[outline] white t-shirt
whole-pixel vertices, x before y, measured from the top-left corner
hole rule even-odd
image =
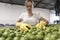
[[[22,13],[18,19],[22,18],[24,20],[21,22],[27,23],[31,25],[35,25],[35,24],[39,23],[39,22],[40,17],[41,19],[40,14],[35,13],[35,15],[34,13],[32,17],[30,17],[29,18],[28,13]]]

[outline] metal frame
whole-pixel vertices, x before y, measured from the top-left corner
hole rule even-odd
[[[42,3],[43,0],[38,0],[40,1],[32,0],[37,4],[33,7],[43,8],[45,7],[39,7],[38,6],[40,3],[46,5],[47,5],[56,6],[48,3]],[[0,2],[5,3],[7,3],[13,5],[20,5],[24,6],[24,4],[13,3],[13,0],[8,0],[11,2],[7,2],[1,1]],[[51,9],[46,7],[44,8],[46,9]],[[23,1],[25,0],[21,0]],[[56,1],[57,0],[55,0],[55,1]]]

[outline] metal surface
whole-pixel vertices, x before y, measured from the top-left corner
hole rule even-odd
[[[50,9],[54,7],[55,3],[55,0],[33,0],[35,5],[35,7],[42,8]],[[20,5],[24,6],[24,4],[26,0],[0,0],[0,2],[12,4],[16,5]]]

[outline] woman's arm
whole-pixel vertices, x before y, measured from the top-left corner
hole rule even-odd
[[[21,22],[22,21],[24,20],[21,18],[19,19],[15,22],[15,25]]]
[[[45,18],[41,17],[39,20],[39,23],[42,19],[43,20],[47,23],[45,24],[49,24],[49,23]]]
[[[20,22],[24,20],[21,18],[19,19],[15,22]]]

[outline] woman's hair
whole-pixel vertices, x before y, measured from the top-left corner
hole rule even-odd
[[[31,2],[33,7],[34,3],[33,0],[26,0],[25,3],[25,7],[29,1],[30,2]]]
[[[32,4],[33,0],[26,0],[26,2],[31,2]]]

